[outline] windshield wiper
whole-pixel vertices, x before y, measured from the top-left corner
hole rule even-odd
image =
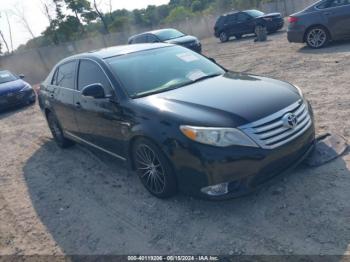
[[[212,78],[223,75],[219,73],[216,74],[206,75],[198,78],[194,80],[193,80],[189,83],[194,83],[207,79]]]

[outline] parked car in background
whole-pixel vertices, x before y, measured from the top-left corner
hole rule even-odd
[[[240,39],[243,35],[255,33],[257,26],[262,26],[266,27],[267,31],[271,33],[275,32],[283,28],[284,24],[284,20],[280,13],[276,13],[264,14],[263,12],[256,10],[248,10],[244,11],[236,11],[220,16],[217,20],[214,28],[215,36],[219,38],[221,42],[225,42],[229,40],[229,38],[233,36],[237,39]]]
[[[300,43],[307,43],[308,46],[312,48],[321,48],[328,44],[331,40],[338,40],[350,37],[350,0],[322,0],[300,12],[294,14],[289,17],[289,25],[287,34],[289,42]]]
[[[36,99],[36,95],[32,87],[28,83],[23,80],[24,76],[22,75],[18,76],[14,74],[7,70],[0,70],[0,110],[3,110],[12,107],[20,105],[34,103]]]
[[[44,113],[53,136],[59,146],[66,147],[73,145],[73,141],[89,145],[124,161],[128,161],[148,191],[155,196],[163,198],[172,196],[179,190],[195,195],[219,199],[244,194],[274,176],[297,164],[310,153],[314,145],[315,135],[312,109],[299,88],[288,83],[259,76],[230,72],[202,55],[180,46],[162,44],[144,44],[113,47],[67,58],[57,64],[40,87],[39,104]]]
[[[130,37],[127,44],[148,43],[161,43],[159,42],[174,44],[183,46],[201,54],[202,48],[200,41],[195,36],[186,35],[178,30],[169,28],[170,29],[163,29],[147,32]]]

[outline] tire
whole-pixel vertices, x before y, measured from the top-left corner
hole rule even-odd
[[[240,34],[236,34],[235,37],[237,40],[241,39],[242,37],[242,35]]]
[[[317,49],[324,47],[328,44],[330,40],[330,36],[327,29],[321,26],[316,26],[311,28],[306,32],[305,37],[305,41],[310,48]]]
[[[61,127],[60,126],[58,121],[54,115],[54,114],[50,112],[50,113],[47,114],[47,120],[49,127],[54,139],[58,146],[62,148],[66,148],[70,147],[74,145],[74,142],[64,137],[64,134]]]
[[[219,37],[221,42],[223,43],[228,41],[229,39],[229,37],[226,32],[225,33],[224,31],[220,33]]]
[[[134,144],[132,148],[132,152],[133,162],[136,172],[145,188],[153,195],[157,197],[162,199],[167,198],[174,196],[177,192],[177,184],[175,175],[172,167],[169,161],[164,154],[155,144],[150,141],[146,139],[138,139]]]

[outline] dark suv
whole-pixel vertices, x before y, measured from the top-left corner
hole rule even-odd
[[[280,13],[263,14],[263,12],[256,10],[248,10],[244,11],[236,11],[220,16],[217,20],[214,29],[215,33],[215,37],[219,37],[221,42],[225,42],[229,40],[229,38],[233,36],[237,39],[240,39],[243,35],[256,33],[255,32],[257,26],[262,26],[266,27],[267,31],[270,33],[276,32],[284,26],[284,21]]]
[[[310,48],[321,48],[323,47],[332,40],[339,40],[345,38],[350,38],[350,0],[322,0],[309,7],[302,11],[292,15],[289,18],[288,38],[289,42],[304,43],[305,41]]]
[[[149,192],[158,197],[164,198],[174,195],[178,189],[184,192],[211,198],[223,198],[245,194],[268,179],[297,164],[311,152],[315,139],[312,109],[299,88],[288,83],[259,76],[236,73],[228,71],[204,56],[183,47],[169,44],[141,44],[108,48],[67,58],[57,64],[41,86],[39,94],[39,104],[44,113],[54,138],[60,147],[72,146],[73,141],[88,145],[129,163]]]

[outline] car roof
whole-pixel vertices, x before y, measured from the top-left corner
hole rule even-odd
[[[127,45],[116,46],[100,49],[87,52],[71,56],[64,59],[59,63],[61,64],[68,61],[73,59],[90,58],[94,58],[105,59],[111,57],[125,55],[138,52],[149,50],[162,48],[166,47],[173,46],[172,44],[160,43],[147,43],[143,44],[139,44]]]
[[[135,35],[129,38],[132,39],[139,36],[147,34],[151,34],[156,35],[164,31],[170,30],[174,30],[179,31],[179,30],[172,28],[166,28],[162,29],[159,29],[145,32]]]

